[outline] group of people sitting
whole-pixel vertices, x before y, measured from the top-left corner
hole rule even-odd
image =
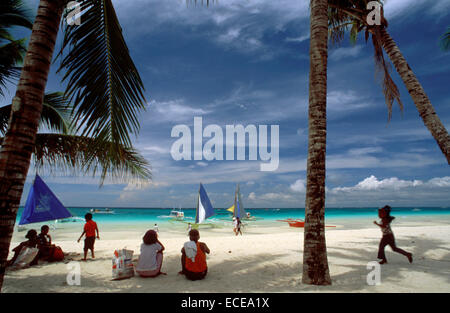
[[[181,250],[181,270],[178,274],[184,275],[188,280],[201,280],[207,275],[208,267],[207,269],[206,254],[210,253],[208,246],[204,243],[199,241],[200,237],[199,231],[195,229],[191,229],[189,232],[189,239],[191,240],[186,242]],[[153,230],[148,230],[144,236],[140,249],[140,254],[136,268],[136,272],[142,277],[155,277],[162,274],[165,275],[167,274],[161,271],[163,256],[164,246],[158,239],[157,233]]]
[[[38,264],[38,260],[44,260],[49,262],[60,261],[64,259],[64,254],[61,248],[53,244],[52,245],[52,240],[49,234],[50,229],[48,225],[43,225],[41,228],[41,233],[38,235],[36,230],[32,229],[28,231],[25,237],[28,240],[20,243],[18,246],[13,249],[14,255],[12,259],[8,261],[7,266],[11,266],[15,264],[17,259],[25,252],[27,247],[33,252],[33,257],[31,261],[28,265],[32,266]]]

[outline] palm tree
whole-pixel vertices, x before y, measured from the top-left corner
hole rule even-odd
[[[307,284],[324,285],[331,285],[331,280],[328,265],[326,248],[324,214],[325,216],[325,166],[326,144],[326,106],[327,84],[327,55],[328,27],[327,0],[311,0],[310,27],[310,65],[309,88],[309,116],[307,178],[305,209],[304,243],[303,262],[303,270],[302,281]]]
[[[375,51],[375,58],[378,66],[384,72],[383,89],[389,110],[389,117],[391,114],[392,101],[397,100],[402,108],[399,91],[390,77],[388,65],[384,60],[383,53],[383,49],[389,57],[401,78],[413,100],[425,125],[429,130],[441,149],[447,160],[450,165],[450,136],[437,115],[431,103],[422,86],[396,44],[387,31],[388,23],[383,14],[383,9],[381,6],[381,25],[369,25],[367,21],[367,16],[369,12],[366,8],[369,0],[329,0],[329,28],[332,40],[338,42],[343,39],[344,32],[350,28],[350,35],[354,42],[359,32],[365,31],[366,42],[371,35]],[[377,0],[382,5],[383,1]]]
[[[82,25],[66,26],[61,57],[61,65],[59,70],[65,70],[64,80],[67,80],[66,96],[74,106],[74,115],[80,136],[93,138],[86,148],[91,157],[94,146],[104,151],[105,157],[119,165],[124,153],[121,147],[131,148],[130,133],[138,134],[139,124],[136,117],[138,112],[145,108],[144,88],[138,72],[130,56],[111,0],[79,0]],[[2,143],[0,154],[0,178],[2,182],[0,186],[0,289],[2,285],[6,262],[18,208],[36,140],[36,136],[43,107],[43,99],[60,23],[67,0],[40,0],[38,11],[34,23],[18,86],[12,103],[8,129]]]

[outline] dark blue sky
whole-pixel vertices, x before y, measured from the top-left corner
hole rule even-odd
[[[147,109],[140,117],[141,131],[134,145],[152,163],[154,182],[139,190],[132,185],[108,183],[98,190],[98,179],[80,176],[76,177],[42,175],[44,179],[67,206],[85,206],[194,207],[200,181],[204,184],[214,206],[221,207],[232,205],[235,185],[239,181],[246,207],[304,207],[307,148],[307,116],[309,61],[309,20],[308,1],[224,0],[211,7],[187,6],[183,0],[113,0],[129,49],[146,87]],[[406,89],[394,69],[392,75],[399,88],[404,107],[401,113],[396,103],[390,123],[379,81],[376,77],[372,45],[360,37],[356,45],[352,47],[347,36],[342,45],[330,47],[328,73],[327,206],[380,206],[388,203],[394,206],[448,206],[450,202],[450,171],[445,159],[421,119]],[[439,38],[446,30],[450,15],[450,1],[392,0],[386,2],[385,11],[389,24],[389,31],[420,81],[446,128],[450,130],[450,102],[449,98],[450,54],[439,49]],[[216,124],[225,131],[226,125],[279,125],[279,168],[272,172],[260,172],[260,161],[197,161],[174,161],[169,151],[176,138],[170,137],[173,126],[183,124],[192,127],[195,115],[203,117],[203,126]],[[60,76],[52,73],[47,87],[49,91],[64,90]],[[11,85],[9,97],[0,100],[0,105],[6,104],[16,90]],[[36,10],[38,1],[26,1],[32,10]],[[33,175],[28,176],[23,201]]]

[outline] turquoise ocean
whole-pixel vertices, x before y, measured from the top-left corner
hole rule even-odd
[[[94,220],[99,223],[104,224],[120,224],[124,226],[128,225],[145,224],[157,225],[173,222],[168,217],[172,209],[168,208],[124,208],[108,207],[115,213],[111,214],[93,214]],[[274,223],[279,224],[276,220],[281,220],[289,218],[297,218],[304,219],[304,208],[275,208],[259,209],[246,208],[246,211],[250,213],[256,219],[249,223],[262,224],[270,224]],[[378,208],[326,208],[325,219],[336,223],[340,223],[355,219],[372,220],[377,219],[377,212]],[[391,215],[400,218],[428,218],[439,219],[439,215],[450,219],[450,207],[400,207],[402,208],[392,208]],[[215,209],[215,215],[208,219],[210,223],[225,221],[230,221],[231,213],[224,209]],[[102,207],[97,208],[75,207],[67,207],[73,216],[78,217],[78,221],[83,223],[84,215],[92,209],[107,209]],[[194,208],[181,208],[185,216],[185,222],[194,222],[196,213]],[[17,225],[20,219],[24,207],[20,207],[17,217]]]

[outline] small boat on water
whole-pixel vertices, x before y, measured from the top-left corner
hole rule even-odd
[[[173,209],[170,213],[169,217],[177,220],[183,220],[185,218],[184,213],[181,209]]]
[[[304,220],[298,218],[296,219],[289,218],[285,220],[276,220],[282,222],[287,222],[291,228],[292,227],[303,228],[305,224]],[[337,226],[331,225],[325,225],[325,227],[335,227]]]
[[[285,220],[278,220],[276,221],[286,222],[288,223],[290,227],[304,227],[305,222],[301,219],[295,219],[289,218]]]
[[[115,214],[115,213],[112,209],[106,208],[104,209],[90,209],[90,213],[95,214]]]

